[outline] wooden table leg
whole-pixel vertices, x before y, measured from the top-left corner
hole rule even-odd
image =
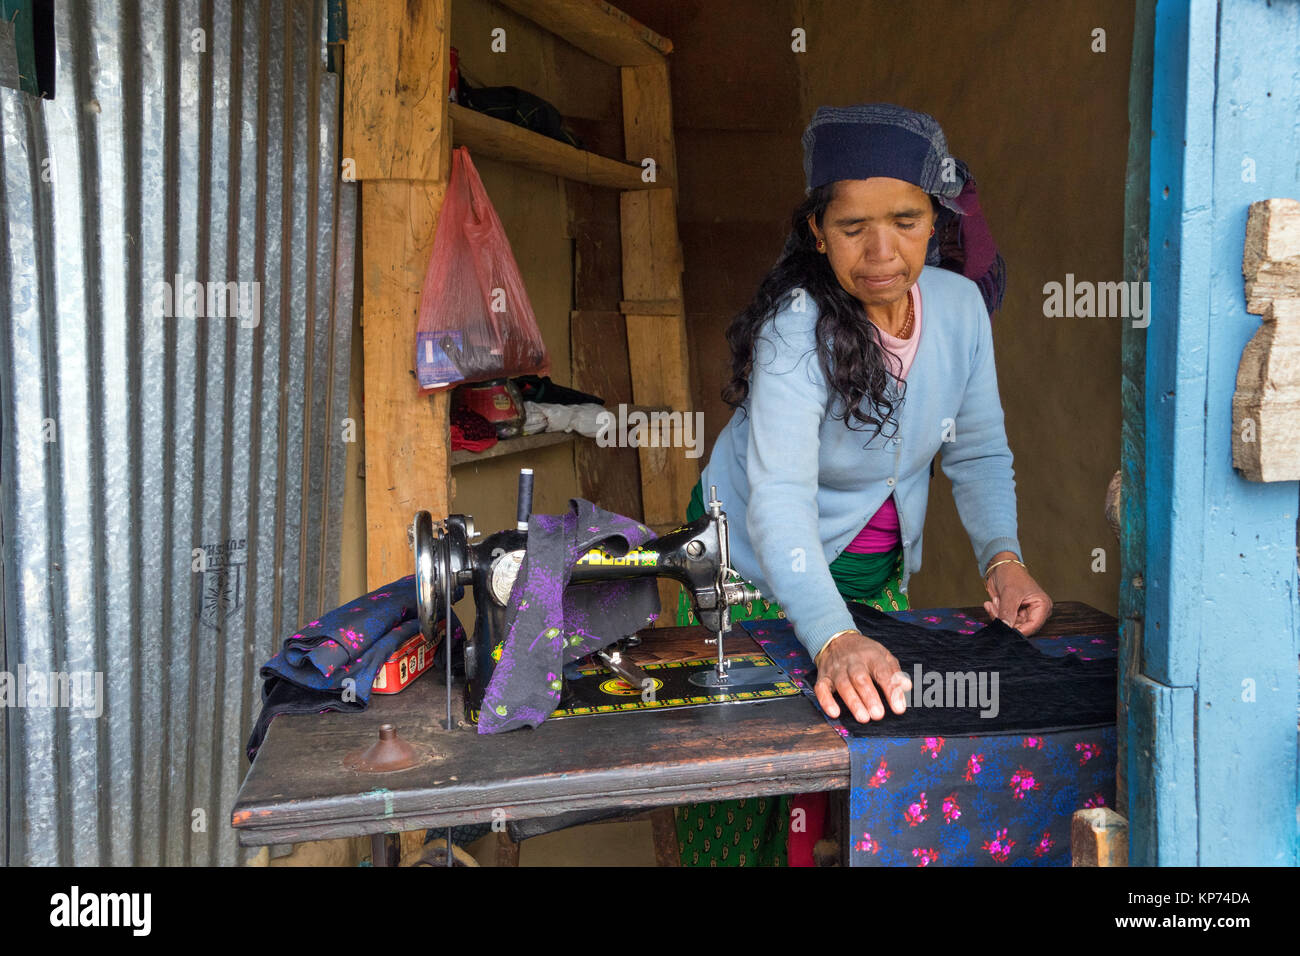
[[[850,803],[847,790],[834,790],[828,792],[828,799],[824,835],[814,846],[813,856],[815,865],[820,867],[831,866],[847,867],[850,865],[849,848],[850,821],[849,814]]]
[[[680,867],[680,854],[675,817],[674,807],[664,807],[651,811],[648,815],[652,823],[656,865],[660,867]]]
[[[371,836],[372,866],[398,866],[401,852],[400,833],[378,833]]]
[[[496,867],[519,867],[520,844],[512,840],[506,832],[502,831],[496,833]]]

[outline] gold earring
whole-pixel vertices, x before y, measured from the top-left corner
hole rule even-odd
[[[818,238],[816,245],[817,251],[821,252],[825,252],[826,247],[824,240]]]

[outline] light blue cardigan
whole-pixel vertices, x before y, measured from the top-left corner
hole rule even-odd
[[[731,565],[770,599],[778,600],[803,644],[814,657],[835,633],[855,626],[827,568],[891,494],[895,494],[904,554],[901,588],[906,592],[910,575],[921,567],[923,528],[930,484],[929,464],[942,448],[942,468],[952,482],[956,506],[979,563],[976,580],[994,554],[1006,550],[1020,555],[1014,475],[997,385],[990,320],[976,283],[951,271],[925,265],[918,280],[923,312],[921,337],[907,380],[904,404],[896,409],[897,437],[891,424],[875,437],[873,425],[852,430],[829,413],[829,391],[813,347],[818,305],[800,289],[791,293],[757,338],[748,399],[720,433],[702,477],[706,500],[713,484],[729,517]]]

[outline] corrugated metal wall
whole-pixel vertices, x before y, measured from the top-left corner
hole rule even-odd
[[[103,716],[68,707],[0,707],[5,787],[4,857],[11,864],[231,864],[240,856],[229,821],[230,804],[247,767],[243,747],[260,702],[256,670],[294,625],[336,604],[352,313],[356,186],[337,183],[338,77],[327,71],[325,0],[64,0],[56,5],[57,73],[52,101],[0,88],[0,371],[4,627],[2,671],[103,673]],[[244,298],[213,316],[215,284]]]

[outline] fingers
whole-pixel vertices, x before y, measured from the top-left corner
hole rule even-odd
[[[898,715],[906,710],[907,694],[911,689],[911,681],[900,669],[897,659],[889,655],[878,659],[873,666],[872,675],[888,701],[891,709]]]
[[[1021,594],[1017,591],[1006,594],[999,602],[998,617],[1005,625],[1013,626],[1021,609],[1022,599]]]
[[[1033,596],[1027,599],[1026,605],[1017,616],[1017,622],[1016,626],[1025,636],[1029,636],[1037,632],[1045,623],[1051,613],[1052,605],[1050,599]]]
[[[883,708],[870,685],[870,680],[858,681],[861,673],[855,669],[851,675],[839,678],[836,682],[836,688],[845,705],[860,723],[869,723],[872,717],[883,717]]]
[[[834,702],[833,683],[829,677],[822,677],[817,682],[814,689],[818,701],[824,711],[830,718],[835,719],[839,717],[839,706]]]
[[[912,688],[910,679],[901,671],[897,659],[881,646],[876,646],[866,653],[857,652],[845,660],[827,668],[815,684],[814,691],[820,705],[829,718],[837,719],[843,706],[860,723],[884,719],[886,700],[895,714],[904,713],[907,703],[907,695]],[[837,692],[840,703],[834,701]]]

